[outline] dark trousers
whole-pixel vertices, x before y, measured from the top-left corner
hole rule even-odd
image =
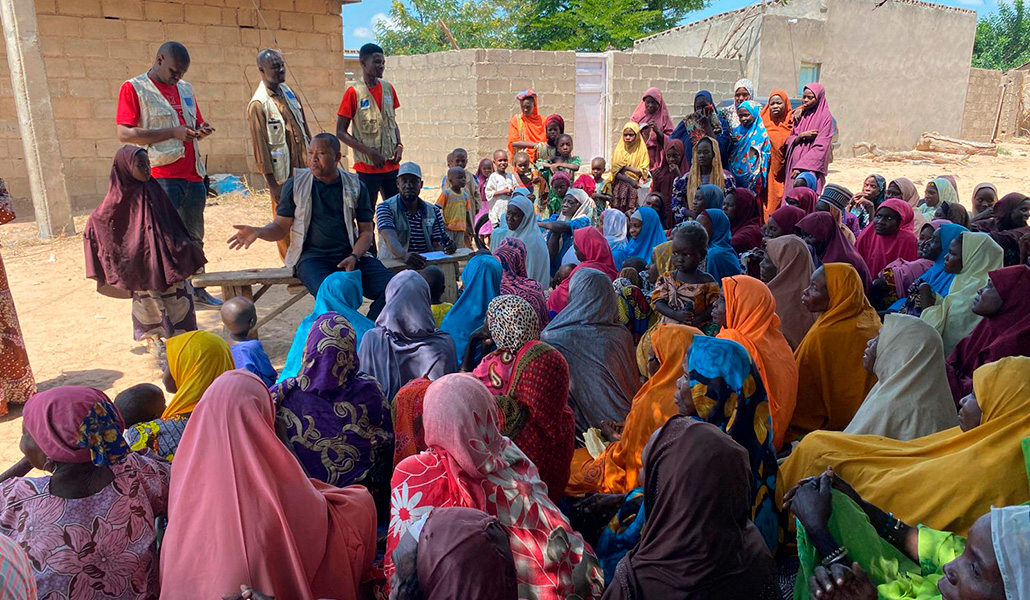
[[[382,310],[385,303],[385,293],[387,285],[393,276],[393,272],[387,268],[375,257],[367,255],[358,260],[358,269],[361,273],[362,285],[364,297],[373,301],[368,311],[367,316],[374,321]],[[313,296],[317,296],[318,290],[324,280],[331,274],[342,270],[337,265],[346,257],[306,257],[302,256],[295,267],[295,275]]]
[[[176,178],[170,179],[161,179],[156,180],[168,196],[173,206],[177,211],[191,238],[203,246],[204,236],[204,211],[206,200],[206,189],[203,182],[192,182],[185,179]]]
[[[397,177],[398,169],[389,172],[383,173],[370,174],[358,172],[357,174],[359,179],[366,187],[372,207],[374,208],[378,202],[377,196],[382,192],[382,199],[385,200],[391,198],[399,193],[397,181]]]

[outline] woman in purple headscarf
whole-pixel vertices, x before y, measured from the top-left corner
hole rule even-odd
[[[340,488],[355,484],[365,486],[377,502],[377,515],[388,515],[393,441],[392,419],[389,405],[375,378],[359,371],[355,331],[347,319],[336,312],[327,312],[317,318],[310,328],[299,373],[269,389],[277,407],[276,428],[283,441],[297,457],[307,476]]]
[[[86,259],[86,276],[96,280],[99,293],[118,298],[132,298],[132,315],[134,339],[158,340],[197,329],[196,316],[192,298],[185,283],[186,279],[206,263],[206,259],[200,245],[191,240],[179,216],[164,191],[151,175],[149,158],[145,149],[135,146],[124,146],[115,156],[106,197],[90,216],[83,234]]]
[[[792,121],[793,133],[786,139],[786,173],[784,189],[784,200],[791,191],[798,176],[805,172],[812,172],[817,178],[817,193],[822,190],[832,153],[832,140],[834,132],[833,118],[826,99],[824,86],[818,83],[812,83],[805,87],[802,97],[802,105],[794,111]]]
[[[376,327],[364,335],[359,352],[359,357],[365,371],[378,381],[388,401],[392,400],[397,391],[408,382],[421,377],[427,377],[432,380],[457,371],[457,355],[454,342],[449,334],[437,330],[431,309],[429,284],[418,272],[409,270],[395,275],[387,285],[384,308],[376,321]]]

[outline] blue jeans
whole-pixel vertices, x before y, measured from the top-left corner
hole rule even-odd
[[[191,239],[203,246],[204,232],[204,211],[206,200],[206,189],[203,182],[193,182],[179,178],[164,179],[158,178],[157,181],[168,196],[173,206],[178,213]]]
[[[368,311],[367,316],[374,321],[382,310],[385,304],[385,293],[387,285],[393,276],[393,272],[387,268],[376,258],[370,255],[366,255],[359,260],[357,269],[361,271],[362,287],[364,297],[373,301]],[[302,255],[295,268],[295,275],[313,296],[317,296],[318,290],[322,283],[330,274],[342,270],[337,265],[347,256],[333,257],[306,257]]]

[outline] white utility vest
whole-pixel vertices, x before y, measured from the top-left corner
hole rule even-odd
[[[251,100],[261,102],[265,111],[268,142],[273,164],[273,174],[278,184],[283,184],[290,176],[291,172],[292,158],[287,138],[285,122],[277,103],[271,97],[264,82],[261,82]],[[293,91],[284,82],[280,86],[280,93],[300,127],[306,148],[310,141],[306,132],[305,123],[300,103]]]
[[[395,154],[398,144],[392,86],[386,81],[380,78],[379,82],[382,87],[382,108],[381,110],[361,77],[353,86],[356,93],[356,107],[351,134],[359,141],[368,146],[379,151],[388,160]],[[367,164],[373,164],[372,158],[355,150],[355,161]]]
[[[312,192],[314,176],[309,169],[295,169],[293,175],[293,198],[295,205],[295,212],[290,234],[290,244],[285,259],[285,266],[291,269],[295,267],[301,255],[306,235],[312,219]],[[344,222],[352,248],[356,242],[355,211],[360,192],[360,181],[356,175],[338,169],[342,187],[341,201],[343,206]]]
[[[146,72],[128,81],[133,85],[139,101],[141,112],[141,127],[145,129],[159,129],[179,127],[181,123],[177,112],[158,89]],[[184,142],[173,138],[144,147],[147,151],[152,166],[163,166],[171,164],[185,157],[185,143],[190,143],[194,144],[197,174],[201,177],[205,176],[206,172],[196,140]],[[193,129],[197,128],[197,107],[192,85],[181,79],[177,86],[186,127]]]

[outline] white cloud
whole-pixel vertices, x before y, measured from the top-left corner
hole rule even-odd
[[[373,30],[367,27],[358,27],[353,30],[353,37],[361,39],[374,39],[374,34]]]

